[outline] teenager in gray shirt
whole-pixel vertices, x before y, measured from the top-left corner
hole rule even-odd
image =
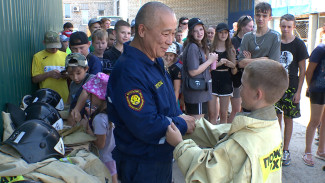
[[[267,3],[263,2],[256,5],[255,10],[255,17],[257,29],[256,32],[250,32],[244,35],[240,48],[239,53],[239,58],[238,56],[239,64],[238,62],[240,68],[244,68],[247,64],[263,57],[278,61],[280,60],[280,53],[281,55],[280,49],[281,41],[280,34],[277,32],[268,28],[268,23],[272,18],[272,12],[271,5]]]

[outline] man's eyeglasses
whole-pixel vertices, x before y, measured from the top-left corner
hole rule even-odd
[[[189,22],[183,22],[180,24],[185,25],[189,24],[187,23]]]

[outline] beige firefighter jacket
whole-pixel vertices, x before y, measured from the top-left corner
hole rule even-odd
[[[179,167],[185,176],[185,181],[188,182],[219,183],[228,182],[238,183],[245,182],[260,183],[264,182],[271,183],[277,182],[278,183],[282,182],[281,178],[282,174],[281,159],[282,154],[281,143],[282,140],[279,125],[277,120],[263,120],[241,115],[237,115],[231,125],[212,125],[207,121],[203,119],[197,121],[195,132],[187,137],[192,139],[185,140],[176,146],[174,153],[174,157],[177,161]],[[225,137],[221,140],[223,133],[229,131]],[[195,142],[202,146],[211,148],[200,148]]]

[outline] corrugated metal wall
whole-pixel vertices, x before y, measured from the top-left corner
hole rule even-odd
[[[18,105],[21,99],[24,95],[32,93],[36,86],[32,84],[31,77],[31,65],[33,55],[44,48],[42,43],[44,32],[48,30],[61,31],[63,23],[62,0],[0,0],[0,70],[0,76],[1,80],[0,85],[0,107],[2,112],[5,108],[5,103],[10,102]],[[2,119],[1,117],[0,134],[2,140]]]

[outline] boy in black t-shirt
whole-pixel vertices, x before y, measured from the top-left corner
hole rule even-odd
[[[114,29],[114,33],[116,37],[116,42],[114,46],[110,49],[104,52],[103,58],[106,59],[110,60],[112,64],[112,66],[113,68],[115,64],[118,58],[119,58],[123,51],[123,44],[129,41],[130,41],[131,32],[131,28],[129,23],[123,20],[119,20],[115,25]]]
[[[299,104],[301,93],[302,86],[304,81],[305,73],[305,64],[306,60],[309,56],[308,55],[307,49],[303,41],[293,35],[293,31],[295,27],[295,18],[292,14],[287,14],[282,16],[280,20],[281,36],[281,53],[280,62],[284,67],[287,71],[289,76],[289,87],[283,96],[276,104],[276,108],[278,115],[278,119],[281,127],[282,116],[282,112],[284,116],[284,122],[285,126],[284,133],[283,156],[282,161],[284,166],[288,166],[291,160],[289,151],[288,149],[291,138],[293,127],[293,118],[300,117],[300,109]],[[298,74],[298,68],[299,70],[299,77]]]

